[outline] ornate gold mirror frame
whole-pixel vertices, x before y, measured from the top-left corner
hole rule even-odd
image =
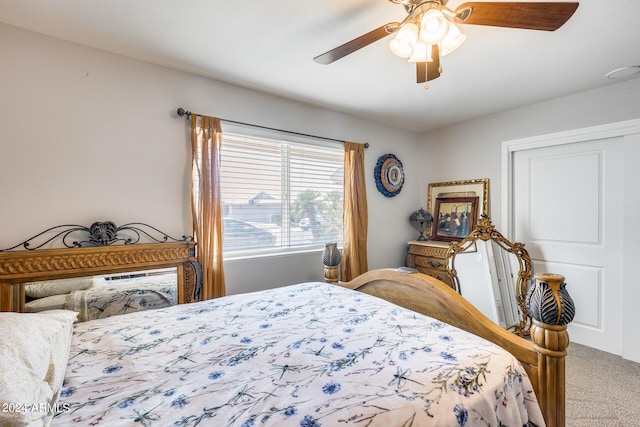
[[[531,325],[531,319],[526,304],[526,297],[527,291],[531,278],[531,260],[529,255],[522,243],[513,243],[506,239],[495,227],[488,216],[483,215],[469,235],[460,241],[451,243],[448,249],[446,257],[446,262],[448,273],[456,285],[459,292],[461,288],[455,265],[456,255],[464,252],[473,247],[478,240],[489,242],[495,242],[498,246],[517,257],[519,266],[519,271],[515,286],[515,293],[519,310],[521,314],[521,319],[519,323],[512,325],[507,325],[506,328],[519,336],[528,336]]]

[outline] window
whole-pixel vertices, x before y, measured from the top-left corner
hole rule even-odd
[[[270,137],[232,133],[224,130],[221,154],[220,184],[224,219],[224,254],[238,254],[277,253],[319,248],[329,241],[341,243],[342,234],[343,178],[343,148],[337,144],[319,145],[314,143],[277,139]]]

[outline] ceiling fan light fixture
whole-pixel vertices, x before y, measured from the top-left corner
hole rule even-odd
[[[422,15],[420,26],[420,40],[429,45],[439,43],[446,35],[449,28],[449,22],[438,8],[431,8]]]
[[[441,48],[440,52],[441,56],[445,56],[451,53],[459,47],[466,39],[466,35],[462,33],[456,25],[452,23],[447,34],[441,43]]]
[[[523,1],[473,1],[465,3],[453,10],[447,7],[448,0],[389,0],[390,2],[403,6],[407,14],[403,20],[385,24],[346,43],[313,58],[315,62],[327,65],[394,33],[389,46],[394,54],[415,64],[417,84],[424,83],[437,78],[442,74],[441,57],[452,53],[465,41],[466,37],[455,24],[463,24],[545,31],[555,31],[567,22],[579,6],[578,2],[559,1],[553,2]],[[633,70],[615,70],[606,76],[609,78],[622,77],[632,77]]]
[[[418,39],[418,33],[419,31],[417,25],[413,23],[406,23],[402,27],[391,41],[389,46],[392,52],[396,55],[402,58],[408,58],[412,55],[414,47]]]
[[[432,62],[433,60],[431,53],[432,49],[431,50],[431,45],[428,45],[419,41],[415,46],[412,54],[408,61],[412,63],[421,62]]]

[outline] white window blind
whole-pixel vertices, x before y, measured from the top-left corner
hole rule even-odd
[[[337,144],[321,145],[224,132],[221,153],[220,185],[224,216],[224,254],[268,253],[296,251],[323,247],[326,242],[341,242],[342,235],[343,175],[343,148]]]

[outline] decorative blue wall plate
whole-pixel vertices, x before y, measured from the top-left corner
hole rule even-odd
[[[386,197],[393,197],[399,193],[404,183],[404,175],[403,166],[399,159],[394,154],[386,154],[379,157],[374,172],[374,176],[377,189]]]

